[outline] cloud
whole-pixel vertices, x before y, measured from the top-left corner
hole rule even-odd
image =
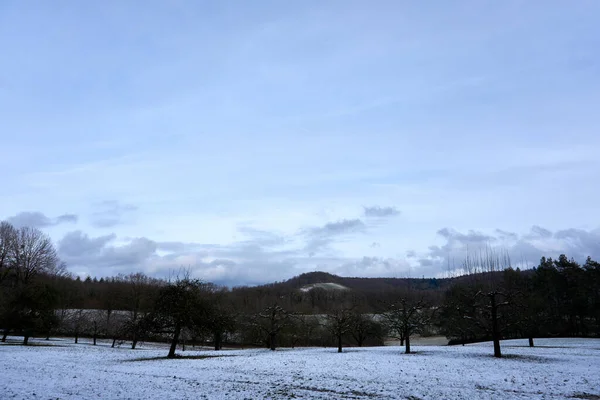
[[[172,241],[167,241],[163,242],[157,242],[157,250],[161,251],[172,252],[180,252],[193,251],[197,251],[201,249],[207,245],[202,245],[195,243],[182,242]]]
[[[553,234],[553,238],[563,243],[564,247],[568,249],[566,253],[569,257],[573,257],[577,260],[582,261],[589,256],[597,260],[600,259],[600,230],[587,231],[582,229],[575,229],[571,229],[559,230]]]
[[[438,230],[437,234],[445,238],[450,242],[454,242],[459,243],[464,245],[473,244],[477,245],[486,244],[495,241],[496,239],[495,237],[488,235],[473,230],[469,230],[467,234],[463,234],[452,229],[448,228],[443,228]]]
[[[152,258],[156,256],[157,244],[146,238],[134,238],[125,243],[119,244],[115,243],[117,236],[113,234],[95,237],[93,238],[80,231],[75,231],[66,234],[58,243],[58,254],[74,272],[84,270],[91,275],[115,275],[121,272],[143,269]]]
[[[327,223],[322,226],[312,228],[305,230],[305,237],[306,241],[305,250],[310,257],[312,257],[319,253],[331,256],[334,252],[328,247],[335,239],[339,240],[340,237],[358,233],[366,233],[366,226],[362,220],[358,219],[344,219],[339,221]]]
[[[338,275],[353,277],[400,277],[409,273],[411,267],[407,261],[393,258],[367,257],[366,256],[358,260],[353,260],[342,264],[336,267],[331,267],[328,271]]]
[[[54,226],[65,223],[77,223],[78,219],[78,216],[74,214],[64,214],[54,218],[50,218],[41,212],[20,212],[14,216],[7,218],[7,222],[11,223],[14,227],[23,227],[44,228]]]
[[[432,245],[426,252],[419,254],[419,268],[427,274],[438,275],[459,268],[466,255],[479,252],[486,248],[490,248],[507,252],[511,259],[512,264],[521,268],[527,268],[537,265],[542,256],[553,257],[563,254],[582,262],[589,256],[595,259],[600,258],[600,230],[566,229],[553,232],[542,227],[533,225],[530,231],[521,235],[497,229],[494,232],[494,236],[471,230],[466,233],[462,233],[449,228],[440,229],[438,233],[446,242],[441,245]],[[410,256],[417,256],[416,252]]]
[[[430,267],[434,265],[434,261],[430,259],[426,258],[423,258],[419,260],[419,263],[421,267]]]
[[[58,243],[58,252],[63,258],[72,260],[75,257],[86,257],[98,254],[104,249],[107,244],[115,239],[117,235],[113,234],[92,238],[80,231],[74,231],[66,234]]]
[[[78,216],[74,214],[64,214],[59,216],[55,218],[56,224],[65,223],[77,223],[78,219]]]
[[[387,207],[374,206],[370,207],[364,207],[364,217],[372,217],[379,218],[395,216],[400,214],[400,211],[393,207]]]
[[[326,237],[341,235],[350,233],[363,232],[366,227],[363,221],[359,219],[345,219],[335,222],[331,222],[319,227],[310,229],[310,234],[312,235]]]
[[[59,253],[73,272],[82,275],[110,276],[123,272],[140,270],[157,277],[167,277],[181,268],[190,268],[195,277],[226,285],[257,284],[287,279],[301,273],[321,269],[346,275],[378,276],[382,274],[388,276],[398,270],[403,264],[388,260],[373,258],[358,259],[341,256],[328,247],[333,241],[351,234],[364,232],[365,227],[361,220],[341,220],[303,230],[296,235],[285,236],[278,233],[247,227],[239,227],[239,232],[244,235],[242,239],[228,245],[191,242],[155,241],[145,237],[129,239],[119,238],[114,234],[92,237],[80,231],[70,232],[59,242]]]
[[[221,245],[177,242],[157,242],[144,237],[119,242],[114,234],[97,237],[90,237],[80,232],[70,232],[59,243],[59,254],[66,262],[72,272],[82,275],[109,276],[134,271],[143,271],[153,276],[167,278],[181,269],[190,269],[193,276],[216,283],[225,285],[256,284],[288,278],[296,274],[295,269],[304,263],[298,256],[299,252],[278,249],[270,250],[254,242],[244,241],[225,246]]]
[[[353,235],[368,233],[369,229],[361,219],[343,219],[318,226],[305,228],[294,234],[284,234],[243,225],[237,229],[242,238],[229,244],[169,241],[156,241],[146,237],[122,238],[112,234],[92,237],[81,231],[70,232],[58,242],[59,254],[73,272],[82,275],[110,276],[133,271],[142,271],[156,277],[168,277],[182,268],[189,269],[195,277],[223,285],[259,284],[283,280],[305,272],[320,270],[344,276],[383,277],[401,277],[412,276],[439,277],[455,273],[467,253],[491,247],[509,252],[514,266],[531,267],[538,264],[541,255],[556,257],[562,252],[582,262],[588,255],[600,259],[600,230],[568,229],[553,231],[537,226],[522,234],[496,229],[490,233],[473,230],[461,231],[448,227],[438,229],[437,234],[441,243],[433,244],[423,251],[409,250],[402,256],[380,256],[376,254],[384,249],[380,242],[370,240],[365,243],[365,254],[350,257],[336,246],[351,239]]]
[[[510,232],[499,229],[497,229],[494,231],[498,238],[499,238],[502,240],[507,239],[511,239],[515,240],[518,238],[518,234],[514,233],[515,232]]]
[[[274,232],[252,228],[247,226],[240,226],[237,230],[249,239],[245,240],[250,243],[257,243],[263,246],[273,246],[282,245],[288,242],[284,235]]]
[[[92,225],[98,228],[106,228],[113,227],[117,225],[125,223],[131,214],[137,210],[137,206],[129,204],[123,204],[114,200],[106,200],[95,205],[96,211],[93,212],[91,216],[91,221]]]
[[[553,237],[552,236],[552,232],[546,229],[539,226],[538,226],[533,225],[531,229],[531,233],[525,237],[532,239],[539,238],[545,239]]]
[[[22,212],[6,220],[16,227],[22,227],[26,226],[30,227],[39,228],[50,226],[52,225],[52,220],[41,212]]]

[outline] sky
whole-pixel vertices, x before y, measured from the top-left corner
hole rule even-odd
[[[385,277],[447,277],[468,253],[489,246],[509,253],[515,265],[535,266],[542,255],[600,259],[600,51],[600,1],[459,1],[430,3],[413,1],[85,1],[28,2],[0,0],[0,218],[19,226],[35,226],[50,235],[69,270],[76,275],[101,277],[140,271],[156,277],[167,277],[184,267],[198,278],[226,285],[251,285],[284,280],[305,272],[325,271],[344,276]]]

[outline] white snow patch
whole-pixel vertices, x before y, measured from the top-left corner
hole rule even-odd
[[[562,399],[577,396],[585,398],[600,394],[600,339],[536,339],[537,347],[529,348],[525,340],[502,341],[504,359],[493,359],[491,343],[462,346],[415,346],[415,354],[405,355],[400,347],[350,348],[339,354],[332,348],[281,349],[273,352],[264,349],[212,351],[187,351],[178,353],[187,356],[215,356],[202,359],[151,359],[165,356],[167,352],[165,345],[149,344],[137,350],[126,348],[110,348],[108,341],[92,347],[89,343],[73,344],[71,339],[55,339],[50,346],[0,345],[0,398],[29,399],[33,398],[54,399],[221,399],[295,398],[316,399],[352,398],[357,399],[479,399]],[[45,340],[35,340],[34,344],[47,344]]]
[[[346,290],[350,289],[340,284],[334,283],[314,283],[316,284],[311,284],[303,286],[300,290],[300,291],[307,292],[313,289],[318,288],[324,289],[327,290]]]

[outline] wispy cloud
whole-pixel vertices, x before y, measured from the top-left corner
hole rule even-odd
[[[326,223],[326,224],[320,227],[312,228],[308,231],[310,235],[325,237],[329,237],[351,233],[363,232],[366,228],[364,222],[359,219],[346,219],[338,221]]]
[[[17,227],[25,227],[44,228],[59,225],[65,223],[78,223],[78,216],[74,214],[66,214],[60,215],[54,218],[50,218],[41,212],[21,212],[6,219],[8,222]]]
[[[369,207],[364,207],[364,215],[367,217],[379,217],[379,218],[395,216],[400,214],[400,212],[397,208],[393,207],[388,207],[373,206]]]
[[[99,228],[109,228],[126,222],[130,215],[139,209],[137,206],[130,204],[124,204],[114,200],[107,200],[99,203],[95,206],[96,210],[92,213],[91,218],[92,225]]]

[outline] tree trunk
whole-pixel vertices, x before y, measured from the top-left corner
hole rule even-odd
[[[96,345],[97,337],[97,325],[96,321],[94,321],[94,325],[93,340],[93,345]]]
[[[409,354],[411,353],[410,342],[410,337],[411,336],[407,335],[405,337],[405,354]]]
[[[500,358],[502,357],[500,344],[500,340],[499,336],[494,336],[493,340],[494,350],[494,357]]]
[[[182,341],[182,351],[184,351],[185,353],[186,348],[185,337]]]
[[[222,346],[221,347],[221,343],[222,337],[221,339],[221,334],[217,332],[215,332],[214,335],[214,349],[217,350],[221,350]]]
[[[534,347],[534,341],[533,337],[529,337],[528,339],[529,345],[529,347]]]
[[[276,339],[275,341],[276,334],[272,333],[271,333],[269,337],[270,345],[270,350],[274,351],[276,348]]]
[[[112,348],[114,348],[117,340],[116,336],[114,339],[113,337],[113,341],[111,347]]]
[[[175,353],[181,330],[181,326],[180,325],[176,325],[171,343],[169,352],[167,357],[169,358],[173,358],[175,357]]]
[[[1,341],[2,342],[6,342],[6,338],[7,338],[9,332],[8,329],[6,329],[3,331],[3,335]]]
[[[338,342],[338,353],[341,353],[342,351],[342,336],[340,335],[337,336]]]
[[[76,333],[75,336],[75,344],[79,343],[78,342],[78,333]]]
[[[400,340],[401,343],[399,344],[402,346],[404,346],[404,337],[401,337]]]
[[[107,310],[106,327],[106,332],[107,336],[111,329],[110,328],[110,320],[112,312],[113,311],[109,309]]]
[[[29,341],[29,336],[30,338],[29,334],[25,334],[23,341],[23,345],[27,346]]]
[[[132,349],[135,349],[135,347],[137,343],[137,328],[135,325],[132,332]]]
[[[501,353],[500,342],[500,334],[498,325],[497,306],[495,293],[490,296],[491,309],[492,323],[492,334],[494,350],[494,357],[498,358],[502,357]]]

